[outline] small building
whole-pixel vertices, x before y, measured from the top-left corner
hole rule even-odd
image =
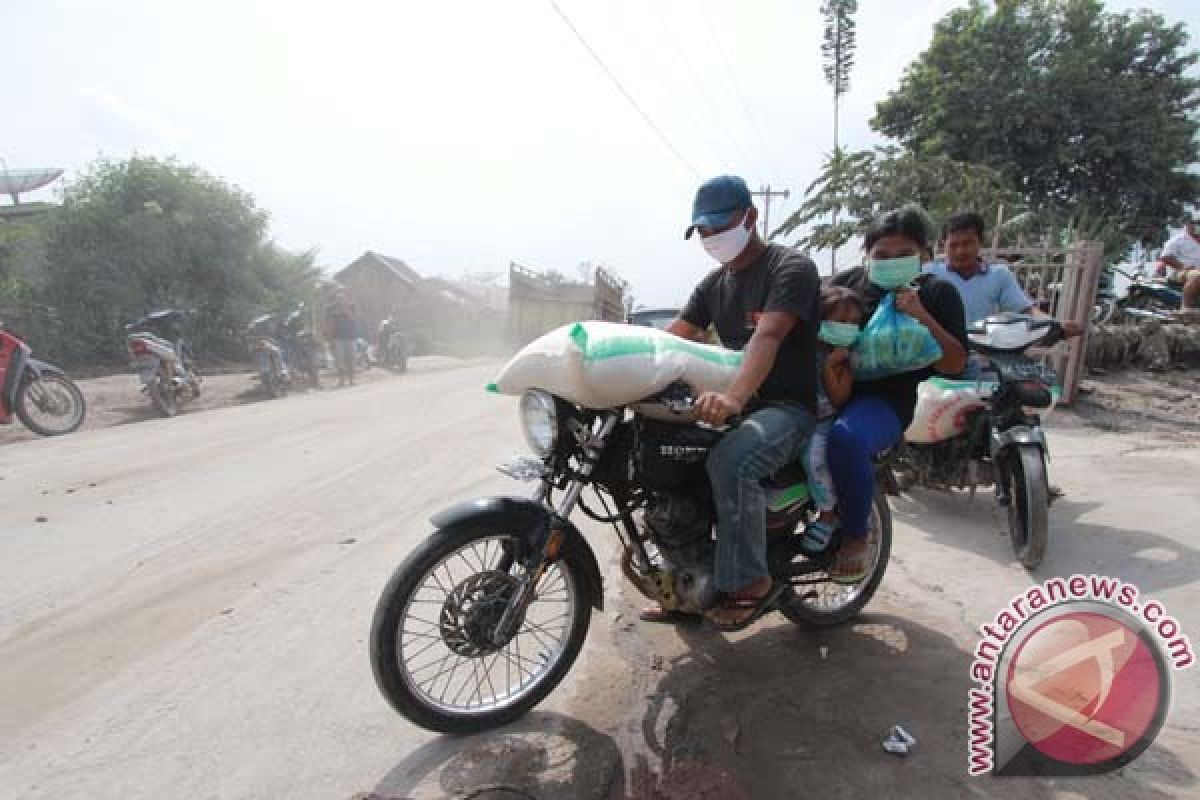
[[[368,251],[335,274],[336,281],[345,288],[356,305],[358,320],[364,327],[367,338],[372,340],[382,320],[398,311],[402,313],[419,305],[418,301],[422,277],[402,260],[372,251]]]

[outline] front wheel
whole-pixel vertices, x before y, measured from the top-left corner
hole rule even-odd
[[[15,401],[15,411],[23,423],[32,431],[43,436],[61,435],[73,432],[82,425],[86,412],[85,398],[78,386],[65,375],[53,372],[45,372],[38,378],[29,373],[18,389]]]
[[[155,406],[162,415],[169,418],[175,416],[178,412],[178,397],[170,380],[159,376],[154,379],[150,386],[149,393]]]
[[[892,541],[892,518],[886,495],[881,487],[876,493],[869,524],[868,540],[869,544],[867,573],[863,580],[853,585],[842,585],[828,580],[812,585],[793,588],[782,600],[779,610],[790,621],[797,624],[825,627],[841,624],[858,615],[871,599],[882,581],[890,556]]]
[[[590,623],[591,600],[583,566],[565,552],[540,575],[530,604],[517,617],[513,634],[497,637],[498,624],[510,602],[529,575],[511,556],[521,548],[518,524],[499,526],[469,521],[443,528],[420,545],[393,574],[378,603],[371,628],[370,655],[376,683],[393,708],[418,726],[442,733],[465,734],[493,729],[521,717],[548,695],[565,676],[578,654]]]
[[[1020,563],[1027,569],[1035,569],[1043,559],[1047,542],[1048,522],[1048,485],[1043,450],[1031,444],[1013,447],[1005,456],[1004,462],[1009,488],[1008,521],[1013,550]]]

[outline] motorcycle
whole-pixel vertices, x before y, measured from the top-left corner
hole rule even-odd
[[[247,333],[250,343],[250,349],[259,379],[267,395],[273,399],[286,395],[291,383],[291,376],[286,363],[283,350],[277,340],[278,332],[278,320],[275,314],[264,314],[252,320],[247,327]]]
[[[998,505],[1007,509],[1009,533],[1014,553],[1025,568],[1034,569],[1042,562],[1047,544],[1050,495],[1046,471],[1047,445],[1038,412],[1053,405],[1054,372],[1025,353],[1032,347],[1050,347],[1064,337],[1061,325],[1051,318],[1006,313],[983,320],[968,331],[969,348],[982,362],[982,378],[978,381],[932,379],[919,386],[917,407],[904,441],[887,457],[889,490],[895,493],[916,486],[941,489],[968,488],[973,495],[978,487],[994,486]]]
[[[390,317],[381,322],[377,337],[378,344],[377,353],[382,366],[402,373],[407,371],[407,366],[409,349],[407,339],[398,329],[398,323]]]
[[[365,338],[359,337],[353,340],[355,368],[361,371],[368,371],[373,363],[370,352],[370,348],[369,344]]]
[[[148,394],[155,406],[163,416],[172,417],[176,415],[181,404],[199,396],[201,379],[195,366],[192,352],[183,334],[183,322],[195,312],[167,309],[151,313],[140,319],[126,325],[126,348],[131,358],[131,366],[138,373],[143,393]]]
[[[32,350],[21,337],[0,323],[0,424],[11,424],[13,413],[32,431],[42,436],[62,435],[73,432],[82,425],[86,414],[85,399],[80,389],[60,368],[32,357]]]
[[[283,342],[286,356],[285,360],[292,372],[306,375],[311,388],[320,389],[320,367],[319,344],[315,336],[306,324],[307,312],[302,306],[290,312],[285,318],[283,325]]]
[[[1156,319],[1160,321],[1173,321],[1172,313],[1182,308],[1183,292],[1171,286],[1163,280],[1149,279],[1144,265],[1135,272],[1131,273],[1114,267],[1112,271],[1127,278],[1129,283],[1123,295],[1110,291],[1100,294],[1093,308],[1092,324],[1134,322],[1144,319]]]
[[[588,631],[591,609],[603,609],[602,575],[593,550],[570,518],[574,511],[613,528],[620,543],[622,574],[644,595],[672,612],[702,613],[719,601],[713,582],[715,504],[705,464],[709,453],[731,428],[711,429],[694,421],[691,390],[678,384],[629,408],[595,409],[581,407],[543,391],[527,391],[520,400],[519,413],[525,437],[535,456],[518,456],[498,469],[512,478],[537,484],[531,497],[486,497],[464,502],[433,515],[434,532],[396,569],[377,603],[370,636],[370,656],[377,686],[393,708],[415,724],[433,731],[462,734],[492,729],[519,718],[548,696],[570,670]],[[872,514],[866,577],[846,587],[829,580],[839,541],[813,557],[801,552],[801,535],[816,513],[801,466],[796,462],[766,481],[769,571],[775,584],[764,608],[799,624],[826,626],[842,623],[856,615],[872,597],[884,575],[892,540],[891,514],[884,494],[877,493]]]

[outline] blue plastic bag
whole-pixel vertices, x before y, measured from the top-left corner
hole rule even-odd
[[[913,318],[895,308],[893,293],[887,293],[862,331],[855,349],[853,368],[855,380],[867,381],[929,367],[943,356],[942,349],[929,329]]]

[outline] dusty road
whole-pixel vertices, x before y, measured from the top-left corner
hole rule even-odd
[[[461,740],[419,732],[389,710],[374,687],[364,644],[375,599],[395,563],[426,533],[428,513],[460,498],[510,489],[490,465],[523,446],[511,401],[481,392],[492,369],[475,367],[99,430],[60,439],[16,442],[0,453],[0,798],[450,798],[709,798],[884,797],[1140,798],[1200,796],[1200,699],[1195,670],[1177,674],[1168,724],[1150,751],[1120,773],[1087,781],[967,779],[965,735],[969,661],[978,628],[1030,579],[1013,561],[990,498],[919,493],[897,500],[895,558],[878,597],[857,624],[819,633],[799,630],[777,618],[729,638],[702,627],[652,628],[630,622],[637,603],[610,569],[606,611],[594,616],[588,643],[571,678],[542,708],[511,729]],[[1078,571],[1106,573],[1140,584],[1200,640],[1198,569],[1200,451],[1186,441],[1099,432],[1060,414],[1054,420],[1052,477],[1068,494],[1053,507],[1051,553],[1036,579]],[[903,760],[881,752],[881,735],[895,722],[905,722],[920,741],[914,754]],[[585,529],[607,563],[607,537],[594,526]]]

